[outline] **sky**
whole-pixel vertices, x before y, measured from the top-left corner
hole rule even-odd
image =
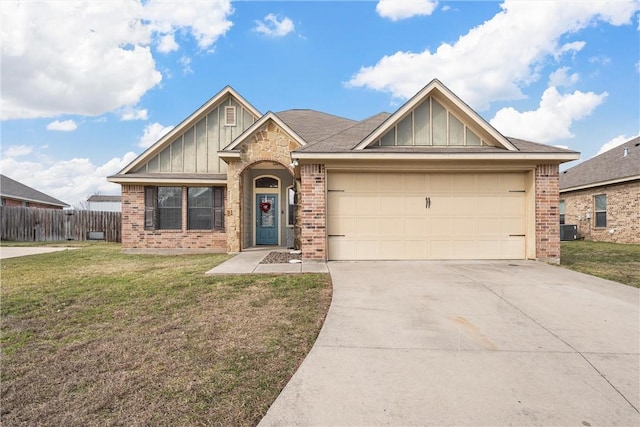
[[[66,1],[1,0],[0,173],[77,207],[92,194],[120,194],[120,187],[106,180],[229,84],[262,113],[304,107],[357,120],[383,112],[393,112],[436,77],[503,134],[580,151],[582,161],[640,134],[640,2],[623,0],[561,0],[449,1],[413,0],[346,1],[108,0]]]

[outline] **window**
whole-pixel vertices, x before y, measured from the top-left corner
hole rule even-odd
[[[287,226],[294,226],[296,221],[295,215],[296,201],[296,196],[295,191],[293,187],[289,187],[287,190],[288,209],[287,214]]]
[[[225,106],[224,111],[224,122],[225,126],[236,126],[236,107],[234,106]]]
[[[278,188],[278,180],[274,178],[270,177],[262,177],[255,180],[255,188]]]
[[[559,213],[560,223],[561,225],[565,224],[565,211],[566,207],[565,202],[564,200],[560,200],[559,205]]]
[[[224,228],[224,188],[220,187],[190,187],[188,190],[188,198],[187,202],[188,210],[188,229],[196,230],[219,229]]]
[[[595,195],[594,198],[595,225],[595,227],[606,227],[607,223],[606,216],[606,195]]]
[[[182,187],[158,187],[158,193],[157,211],[158,221],[157,219],[158,229],[182,229]]]
[[[182,187],[151,187],[145,187],[145,206],[144,229],[182,229]]]

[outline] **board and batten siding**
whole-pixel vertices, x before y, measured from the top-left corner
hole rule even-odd
[[[221,174],[226,173],[226,163],[219,159],[217,152],[229,144],[258,119],[231,96],[230,96],[210,110],[192,126],[188,128],[181,134],[176,136],[170,144],[137,170],[135,172],[158,173],[198,173]],[[235,125],[225,125],[225,107],[234,107],[236,116]]]

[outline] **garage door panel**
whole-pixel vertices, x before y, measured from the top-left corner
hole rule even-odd
[[[526,208],[524,186],[526,181],[524,173],[432,173],[328,173],[328,188],[335,190],[328,193],[329,259],[521,259],[525,257]]]

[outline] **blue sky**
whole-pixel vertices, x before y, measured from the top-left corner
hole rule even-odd
[[[439,79],[504,134],[580,151],[585,160],[640,133],[640,45],[637,1],[473,1],[437,2],[426,0],[337,1],[114,1],[2,1],[1,133],[0,166],[2,173],[75,206],[93,193],[119,194],[119,187],[105,180],[228,84],[263,113],[304,107],[354,119],[362,119],[382,111],[392,112],[435,77]]]

